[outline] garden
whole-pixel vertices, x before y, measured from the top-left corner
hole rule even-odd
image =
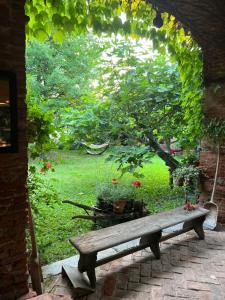
[[[67,239],[108,224],[97,220],[96,210],[108,211],[115,219],[123,210],[135,217],[167,210],[190,202],[196,204],[200,192],[199,187],[198,149],[203,132],[201,104],[202,92],[202,68],[201,51],[188,32],[177,24],[172,16],[162,13],[163,23],[159,24],[154,11],[149,11],[138,26],[134,15],[134,7],[114,18],[112,32],[94,22],[92,30],[82,30],[74,35],[70,29],[66,33],[59,30],[61,20],[59,16],[53,23],[58,29],[48,37],[48,26],[34,31],[31,24],[29,28],[32,39],[28,40],[26,52],[29,159],[28,191],[34,219],[39,250],[42,264],[62,259],[74,254]],[[32,4],[27,9],[27,14],[32,17]],[[146,8],[140,5],[139,9],[143,12]],[[147,25],[155,19],[154,26]],[[136,215],[135,207],[140,214]],[[39,9],[41,15],[41,5]]]
[[[66,151],[58,150],[55,152],[58,158],[54,165],[55,172],[49,170],[44,174],[40,172],[31,176],[29,183],[30,195],[36,226],[37,239],[41,258],[43,264],[62,259],[74,254],[74,250],[69,245],[68,239],[69,237],[78,235],[94,229],[94,222],[89,220],[79,219],[72,219],[74,215],[83,214],[83,209],[74,207],[61,201],[69,199],[89,206],[96,205],[97,192],[101,182],[107,183],[113,187],[112,179],[117,179],[121,187],[132,188],[132,183],[138,180],[129,173],[120,178],[120,172],[117,171],[117,165],[112,162],[105,162],[107,152],[103,156],[91,157],[85,154],[81,154],[76,151]],[[141,184],[140,188],[135,189],[138,194],[137,198],[144,201],[149,211],[152,213],[163,211],[184,204],[184,192],[182,188],[177,187],[171,191],[168,184],[169,177],[169,173],[162,160],[155,156],[150,164],[145,164],[143,171],[144,177],[139,180]],[[43,164],[36,162],[31,162],[31,166],[35,165],[37,170],[41,170]]]

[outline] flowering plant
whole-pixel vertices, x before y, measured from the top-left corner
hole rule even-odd
[[[194,210],[198,208],[198,205],[197,204],[195,205],[190,202],[187,202],[184,206],[184,210],[190,211]]]
[[[194,206],[190,203],[189,204],[188,198],[190,198],[191,194],[193,195],[196,200],[199,190],[199,182],[200,172],[200,168],[191,165],[189,166],[183,166],[179,168],[176,169],[173,173],[175,180],[178,185],[182,185],[184,186],[185,198],[185,202],[186,204],[185,209],[188,210],[193,210]]]
[[[129,186],[122,184],[115,178],[113,178],[111,182],[103,183],[102,183],[97,186],[97,190],[96,195],[98,200],[103,200],[109,202],[114,202],[118,200],[124,200],[131,201],[136,199],[137,195],[137,188],[141,188],[141,183],[140,181],[136,181],[132,182]]]
[[[51,162],[45,162],[42,168],[40,169],[40,173],[44,173],[49,170],[51,169],[53,172],[54,170],[53,166]]]
[[[138,179],[137,181],[132,182],[132,185],[137,188],[140,187],[141,187],[141,183]]]
[[[183,180],[184,184],[187,185],[192,181],[194,181],[198,180],[200,173],[200,169],[191,165],[189,166],[183,166],[176,169],[173,173],[174,178],[177,180]]]

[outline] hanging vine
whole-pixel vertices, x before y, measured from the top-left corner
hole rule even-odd
[[[156,12],[151,5],[142,0],[93,0],[89,1],[83,0],[27,0],[25,7],[26,14],[29,18],[26,30],[28,39],[36,38],[42,41],[51,38],[58,42],[62,41],[67,33],[78,35],[78,34],[91,32],[97,34],[107,33],[108,35],[117,34],[128,36],[135,38],[144,38],[152,40],[154,49],[161,53],[169,53],[175,61],[177,61],[182,83],[183,101],[182,105],[185,112],[185,118],[188,125],[185,133],[188,141],[193,142],[199,138],[202,120],[201,100],[203,91],[202,86],[202,67],[201,50],[192,38],[191,33],[184,29],[180,23],[176,21],[174,17],[166,13],[156,15]],[[162,17],[163,23],[160,23],[161,28],[156,28],[153,24],[158,25],[156,21]]]

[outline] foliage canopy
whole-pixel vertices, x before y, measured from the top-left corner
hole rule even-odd
[[[174,99],[172,111],[177,118],[184,121],[186,127],[182,127],[183,135],[188,142],[194,142],[200,133],[202,115],[201,114],[202,82],[202,68],[201,53],[199,48],[191,37],[190,32],[185,31],[181,24],[175,20],[175,18],[165,13],[161,14],[163,19],[162,27],[158,29],[152,25],[156,15],[155,11],[151,5],[142,0],[126,1],[112,0],[99,0],[89,1],[79,0],[75,1],[69,0],[61,0],[57,2],[53,0],[31,1],[27,0],[26,5],[26,14],[29,16],[30,20],[27,26],[27,35],[29,39],[35,37],[41,40],[52,40],[56,42],[62,42],[68,32],[77,35],[84,33],[96,33],[100,35],[104,32],[113,37],[121,35],[138,39],[143,37],[151,40],[154,48],[161,55],[166,57],[169,53],[171,58],[179,64],[177,68],[182,84],[179,98],[183,100],[178,104],[174,102],[178,98],[174,95],[167,99]],[[53,68],[53,73],[50,84],[57,80],[58,84],[57,86],[58,90],[52,89],[53,93],[51,99],[60,94],[60,87],[66,88],[67,92],[67,99],[71,99],[72,106],[62,118],[67,126],[67,133],[72,131],[68,128],[68,124],[76,122],[84,130],[83,134],[88,138],[88,131],[90,132],[89,137],[91,139],[96,130],[105,126],[106,122],[102,122],[102,118],[96,118],[96,114],[105,113],[109,105],[104,102],[93,101],[95,95],[92,95],[92,104],[83,108],[83,113],[73,108],[74,98],[79,99],[70,88],[76,84],[75,80],[65,76],[68,74],[62,72],[63,67],[59,68]],[[160,102],[155,96],[155,101],[158,107],[153,114],[153,107],[150,108],[146,100],[142,110],[138,110],[139,114],[144,113],[144,109],[151,113],[153,124],[155,115],[158,123],[162,107],[159,114]],[[126,92],[126,85],[130,87],[133,83],[132,89],[135,93],[129,95],[131,100],[137,100],[138,86],[134,87],[136,82],[129,79],[126,72],[124,84],[119,87]],[[154,134],[164,135],[164,137],[171,136],[178,127],[174,126],[169,134],[168,129],[167,122],[164,122],[165,126],[160,128],[152,128]],[[147,88],[148,81],[140,79],[138,83],[141,87]],[[113,97],[123,103],[123,95],[114,93]],[[81,83],[76,91],[79,95],[84,100]],[[128,129],[133,121],[134,115],[128,117]],[[162,86],[154,91],[161,98]],[[168,110],[166,113],[167,105],[163,103],[164,115],[169,114]],[[58,107],[65,106],[65,101],[64,103],[61,98]],[[123,108],[120,104],[121,111],[127,107],[125,100]],[[177,120],[175,118],[172,123],[176,124]],[[130,77],[135,76],[129,72]],[[69,55],[64,61],[69,60]],[[58,115],[55,110],[53,115]],[[132,109],[132,101],[129,105]],[[80,72],[85,71],[82,67]],[[162,61],[161,66],[166,63]],[[88,118],[92,122],[87,122]],[[143,126],[140,127],[146,127],[148,123]],[[135,57],[132,58],[135,63]],[[92,68],[86,68],[90,71]],[[73,123],[71,127],[74,129]],[[115,127],[111,131],[115,131]]]
[[[157,152],[160,148],[156,140],[163,139],[169,141],[173,138],[177,138],[183,145],[187,144],[187,135],[189,128],[189,124],[185,117],[186,109],[183,105],[184,92],[177,63],[173,61],[168,53],[161,54],[153,49],[151,42],[126,39],[121,37],[111,38],[105,36],[99,37],[90,34],[74,37],[69,37],[59,44],[51,40],[44,43],[39,42],[35,40],[28,43],[27,51],[28,91],[28,106],[29,118],[33,124],[36,118],[37,127],[31,126],[31,138],[34,134],[35,127],[38,137],[35,142],[44,141],[44,131],[49,136],[50,125],[53,121],[53,127],[68,144],[76,146],[82,141],[100,143],[110,140],[134,147],[128,149],[124,148],[120,154],[119,162],[122,166],[126,161],[130,166],[123,170],[133,171],[137,166],[142,166],[143,162],[149,159],[149,146]],[[137,143],[148,146],[136,148]],[[177,165],[174,159],[172,169]],[[39,146],[36,152],[41,151]]]
[[[143,37],[152,40],[154,48],[161,53],[171,53],[174,60],[178,62],[178,67],[183,85],[182,84],[183,98],[183,105],[185,108],[185,118],[190,129],[186,132],[191,132],[188,138],[194,140],[199,133],[201,125],[201,105],[200,101],[202,97],[202,62],[200,49],[192,39],[190,32],[186,32],[180,23],[176,21],[174,17],[163,12],[162,16],[164,23],[160,29],[156,29],[152,24],[156,13],[151,5],[142,0],[135,0],[131,1],[125,0],[121,1],[117,0],[97,0],[91,1],[79,0],[75,1],[71,0],[27,0],[25,10],[30,19],[27,25],[27,35],[29,39],[35,37],[42,41],[47,39],[52,38],[56,41],[62,41],[65,37],[66,33],[70,32],[76,35],[90,31],[99,34],[106,32],[109,34],[119,34],[137,38]]]

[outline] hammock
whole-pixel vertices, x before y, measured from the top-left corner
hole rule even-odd
[[[107,149],[109,147],[109,143],[97,144],[99,145],[95,144],[88,144],[84,142],[82,142],[81,145],[83,145],[86,149],[87,154],[94,155],[100,155],[104,153]]]

